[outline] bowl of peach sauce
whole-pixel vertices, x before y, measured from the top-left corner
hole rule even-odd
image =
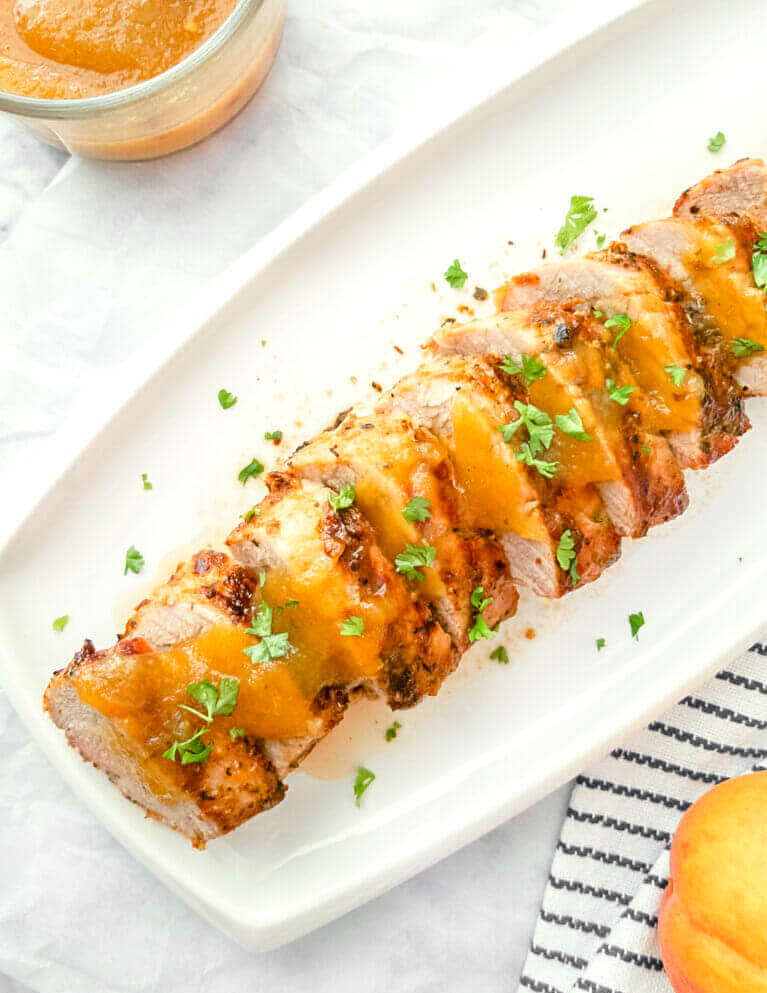
[[[49,142],[88,157],[111,159],[140,159],[157,157],[196,143],[228,122],[250,99],[265,80],[280,45],[285,0],[17,0],[0,0],[0,109]]]

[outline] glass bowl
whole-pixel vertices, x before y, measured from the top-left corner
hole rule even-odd
[[[0,111],[42,139],[84,157],[117,160],[141,160],[165,155],[196,143],[225,124],[245,106],[266,78],[280,44],[286,0],[241,0],[230,15],[212,36],[176,65],[147,81],[113,92],[80,99],[40,99],[0,92]]]

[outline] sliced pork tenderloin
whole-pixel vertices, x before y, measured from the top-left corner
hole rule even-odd
[[[525,400],[524,390],[516,396],[498,377],[490,364],[479,358],[434,358],[400,382],[382,403],[382,410],[402,410],[415,422],[434,432],[449,450],[458,487],[462,490],[472,527],[494,531],[503,543],[514,580],[545,597],[559,597],[577,585],[595,580],[620,554],[620,540],[594,487],[566,487],[556,476],[556,466],[547,467],[545,455],[528,463],[522,459],[525,445],[523,431],[514,439],[517,449],[506,441],[500,429],[521,417],[514,399]],[[557,554],[563,534],[567,531],[576,543],[576,569],[561,565]]]
[[[446,447],[427,428],[415,425],[405,414],[367,411],[346,413],[339,424],[293,454],[288,462],[289,470],[297,476],[322,483],[339,493],[347,485],[355,489],[354,503],[372,524],[379,544],[393,563],[406,547],[426,543],[436,549],[436,559],[416,591],[433,605],[440,621],[461,651],[466,649],[475,612],[471,604],[471,594],[479,586],[492,601],[483,615],[492,626],[514,611],[517,599],[503,549],[490,531],[473,531],[466,527],[467,516]]]
[[[540,364],[528,389],[532,402],[572,432],[571,411],[576,413],[589,440],[585,441],[558,428],[551,451],[571,481],[596,484],[618,534],[639,538],[649,527],[667,521],[684,510],[688,502],[682,472],[665,438],[644,431],[636,411],[613,399],[605,383],[610,379],[621,387],[633,381],[605,339],[603,326],[590,312],[558,303],[542,302],[528,309],[501,313],[489,319],[443,329],[429,343],[433,353],[483,355],[492,359],[499,375],[506,376],[512,368],[521,385],[525,379],[523,363],[535,358]]]
[[[749,423],[744,411],[740,391],[735,388],[729,371],[717,365],[712,376],[709,359],[700,355],[693,333],[679,304],[674,301],[668,277],[644,259],[616,246],[611,251],[549,264],[509,281],[499,295],[503,311],[528,307],[537,302],[549,300],[578,303],[584,310],[590,309],[605,323],[625,315],[631,324],[628,330],[615,326],[609,329],[616,352],[633,374],[640,388],[630,398],[629,407],[638,411],[646,431],[665,434],[680,464],[686,468],[704,468],[733,448]],[[684,380],[677,385],[666,370],[676,368],[685,370]]]

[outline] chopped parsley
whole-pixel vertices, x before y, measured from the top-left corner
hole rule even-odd
[[[342,509],[347,509],[354,503],[356,496],[356,490],[349,484],[345,484],[339,493],[330,492],[328,498],[328,502],[332,509],[336,512]]]
[[[596,646],[598,651],[605,647],[607,641],[601,637],[596,639]]]
[[[143,557],[139,551],[132,545],[127,551],[125,560],[124,575],[130,571],[136,574],[140,573],[145,563]]]
[[[565,220],[556,237],[555,243],[562,255],[597,216],[592,197],[584,196],[571,196],[570,205]]]
[[[761,231],[754,246],[752,257],[752,270],[757,287],[767,290],[767,233]]]
[[[69,620],[69,615],[64,615],[55,619],[52,624],[52,629],[57,632],[62,632],[65,628]]]
[[[357,773],[353,788],[356,806],[360,808],[360,803],[362,796],[375,779],[375,774],[367,768],[360,766],[357,771]]]
[[[643,453],[647,454],[651,454],[651,450],[650,446],[644,445],[641,449]]]
[[[555,415],[555,423],[557,428],[567,435],[581,442],[590,442],[594,439],[585,431],[581,418],[575,408],[571,408],[567,415],[563,415],[559,414]]]
[[[258,507],[254,506],[243,515],[243,520],[248,523],[253,517],[259,515],[260,511]]]
[[[218,393],[218,400],[221,407],[225,410],[230,408],[237,403],[237,396],[222,388]]]
[[[598,309],[596,309],[592,307],[591,309],[592,315],[596,318],[600,318],[604,316],[604,312]]]
[[[490,659],[503,664],[509,664],[509,657],[507,649],[503,646],[499,646],[491,652]]]
[[[617,388],[615,382],[611,379],[607,379],[606,384],[610,399],[624,406],[628,403],[631,394],[635,391],[636,387],[629,385]]]
[[[403,551],[398,554],[395,559],[396,572],[403,573],[408,579],[420,582],[425,578],[418,568],[431,566],[436,556],[436,548],[430,546],[426,541],[419,545],[408,544]]]
[[[457,257],[444,273],[445,278],[452,288],[462,288],[467,280],[468,274],[462,268]]]
[[[163,753],[164,757],[174,762],[179,757],[182,765],[206,762],[212,748],[212,744],[206,744],[201,738],[210,728],[213,718],[219,715],[230,716],[236,706],[239,689],[239,680],[223,677],[218,688],[207,679],[187,686],[187,693],[204,708],[205,712],[181,703],[181,708],[200,718],[205,723],[191,737],[181,742],[176,741]],[[235,737],[232,732],[240,729],[230,729],[230,736]]]
[[[558,563],[564,572],[569,573],[573,586],[577,585],[579,578],[576,567],[577,557],[574,538],[570,529],[566,529],[561,535],[556,552],[556,556]]]
[[[532,455],[538,455],[544,448],[548,449],[552,442],[554,430],[553,422],[548,414],[531,404],[525,404],[517,399],[513,404],[519,415],[518,419],[501,426],[498,430],[502,433],[505,442],[509,443],[519,428],[523,427],[527,428],[529,448]]]
[[[408,502],[402,511],[402,515],[408,523],[423,522],[427,520],[431,515],[430,509],[431,503],[428,499],[420,496],[414,496]]]
[[[521,357],[521,364],[516,363],[510,355],[506,355],[500,364],[500,368],[505,372],[511,375],[523,374],[528,383],[531,383],[545,375],[547,371],[546,366],[533,356],[528,356],[522,352]]]
[[[469,631],[469,642],[473,643],[478,640],[493,637],[494,633],[482,616],[482,611],[493,602],[493,597],[484,597],[484,590],[483,586],[478,586],[472,592],[470,598],[471,606],[477,611],[477,615],[475,623]]]
[[[669,364],[664,367],[664,371],[667,373],[672,382],[676,386],[680,386],[682,383],[686,374],[686,370],[683,368],[673,364]]]
[[[289,641],[289,636],[287,632],[276,634],[272,632],[273,610],[265,601],[261,601],[253,614],[251,627],[246,629],[246,633],[259,638],[259,642],[243,649],[244,653],[249,656],[253,664],[262,663],[285,656],[292,647]]]
[[[229,731],[230,736],[233,740],[243,738],[245,734],[245,729],[237,727],[232,727]]]
[[[145,490],[152,490],[153,487],[151,482],[148,480],[148,476],[146,473],[142,473],[141,476],[143,488]]]
[[[258,477],[264,470],[264,466],[257,458],[253,458],[249,464],[239,471],[238,476],[239,481],[244,485],[249,479]]]
[[[616,327],[620,328],[613,341],[612,346],[612,351],[616,351],[616,346],[631,325],[631,321],[627,314],[623,313],[616,313],[606,320],[604,326],[605,328]]]
[[[260,569],[258,575],[259,586],[263,589],[266,579],[266,569]]]
[[[726,140],[724,133],[722,131],[718,131],[715,135],[708,140],[707,147],[708,151],[712,153],[716,153],[720,151],[724,145]]]
[[[737,338],[732,341],[731,350],[736,357],[748,357],[756,353],[764,351],[763,345],[747,338]]]
[[[596,234],[596,246],[599,250],[603,247],[606,240],[606,233]]]
[[[557,461],[552,461],[535,458],[530,449],[529,445],[526,441],[521,447],[520,452],[516,453],[516,460],[536,469],[544,477],[550,479],[556,474],[559,464]]]
[[[283,434],[281,430],[277,430],[273,431],[269,431],[265,432],[264,438],[268,441],[274,441],[278,442],[282,440]]]
[[[401,729],[402,726],[399,721],[395,720],[393,724],[386,730],[385,735],[385,740],[390,741],[396,738],[398,730]]]
[[[363,635],[364,629],[364,621],[360,616],[351,615],[340,624],[340,632],[342,636],[348,636],[359,637]]]
[[[629,621],[632,637],[638,641],[638,632],[645,625],[645,620],[642,612],[641,611],[629,615]]]
[[[710,261],[716,265],[722,264],[734,258],[736,253],[735,242],[733,236],[727,238],[724,242],[717,245],[715,254]]]

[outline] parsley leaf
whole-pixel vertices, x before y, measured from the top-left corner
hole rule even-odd
[[[349,507],[353,504],[356,497],[356,491],[350,484],[345,484],[339,494],[330,491],[328,498],[328,503],[335,512]]]
[[[623,313],[616,313],[606,320],[604,326],[605,328],[616,327],[620,328],[613,341],[612,346],[612,351],[616,351],[616,346],[631,325],[631,321],[627,314]]]
[[[510,442],[514,434],[519,428],[525,426],[528,432],[529,448],[531,455],[536,455],[541,451],[550,447],[553,438],[554,428],[552,420],[548,414],[531,404],[525,404],[517,399],[513,404],[519,415],[519,419],[502,426],[498,429],[502,434],[505,442]]]
[[[126,576],[129,570],[135,574],[140,573],[145,563],[143,557],[139,551],[132,544],[126,554],[124,573]]]
[[[52,629],[57,632],[60,632],[64,630],[69,620],[69,615],[64,615],[55,619],[52,624]]]
[[[208,731],[214,716],[221,715],[227,716],[231,715],[236,704],[239,690],[239,680],[223,677],[218,688],[206,679],[187,686],[187,693],[205,708],[206,714],[183,703],[179,706],[204,720],[206,726],[199,729],[189,738],[182,742],[175,741],[162,755],[173,762],[179,756],[182,765],[205,762],[212,749],[212,744],[206,745],[202,740],[202,735]],[[233,731],[242,729],[232,729],[229,734],[234,737]]]
[[[575,408],[571,408],[567,415],[563,415],[559,414],[555,415],[555,424],[563,433],[581,442],[590,442],[594,439],[584,430],[582,420]]]
[[[218,399],[221,407],[225,410],[230,408],[236,404],[238,397],[224,389],[218,391]]]
[[[596,309],[592,307],[591,309],[592,315],[596,318],[600,318],[604,316],[604,314],[602,310]]]
[[[264,466],[257,458],[253,458],[251,462],[238,472],[238,480],[244,485],[249,479],[258,477],[264,470]]]
[[[494,633],[482,616],[482,611],[493,602],[493,597],[484,597],[484,590],[483,586],[478,586],[472,592],[470,598],[471,606],[477,611],[477,615],[475,623],[469,632],[469,638],[470,644],[481,639],[493,637]]]
[[[415,496],[410,499],[405,507],[402,511],[402,515],[408,523],[423,522],[427,520],[431,515],[430,509],[431,503],[428,499],[420,496]]]
[[[462,268],[457,257],[444,273],[445,278],[452,288],[462,288],[467,280],[468,274]]]
[[[353,615],[343,621],[340,627],[340,632],[342,636],[350,636],[359,637],[363,635],[364,629],[364,620],[360,617]]]
[[[673,364],[669,364],[664,367],[664,371],[668,374],[672,382],[676,386],[680,386],[682,383],[686,374],[686,370],[683,368]]]
[[[555,461],[541,460],[534,457],[527,442],[521,446],[520,452],[516,453],[516,460],[522,462],[535,469],[546,478],[551,479],[557,472],[559,463]]]
[[[566,215],[565,220],[555,239],[555,244],[559,249],[562,255],[572,243],[588,226],[597,217],[597,212],[594,206],[592,197],[584,196],[572,196],[569,209]]]
[[[732,341],[731,350],[737,357],[748,357],[756,353],[764,351],[763,345],[747,338],[737,338]]]
[[[229,736],[233,739],[243,738],[245,734],[245,729],[237,727],[232,727],[229,731]]]
[[[375,774],[365,767],[359,766],[353,788],[354,792],[356,806],[360,807],[361,797],[375,779]]]
[[[717,245],[715,254],[710,261],[716,265],[722,264],[734,258],[736,253],[735,242],[733,237],[728,237],[724,242]]]
[[[610,399],[624,406],[628,403],[631,394],[635,391],[636,387],[629,385],[618,388],[612,379],[607,379],[606,384]]]
[[[724,133],[719,130],[715,135],[708,140],[707,147],[709,152],[716,153],[720,151],[724,145],[726,140]]]
[[[417,567],[427,567],[432,565],[436,556],[436,549],[424,541],[421,545],[406,544],[405,549],[396,556],[395,563],[396,571],[405,574],[408,579],[420,582],[424,579],[423,573],[419,572]]]
[[[260,638],[259,643],[247,647],[242,651],[249,656],[253,664],[262,663],[285,656],[292,647],[289,641],[289,634],[285,632],[277,634],[272,633],[273,609],[263,600],[255,610],[252,620],[252,626],[246,629],[246,633]]]
[[[385,735],[385,740],[390,741],[397,737],[397,732],[402,726],[399,722],[395,720],[393,724],[386,730]]]
[[[629,621],[632,637],[638,640],[638,632],[645,625],[645,620],[642,612],[641,611],[629,615]]]
[[[596,639],[596,646],[598,651],[605,647],[606,643],[605,639],[600,637]]]
[[[490,659],[503,664],[509,664],[509,657],[507,649],[503,646],[499,646],[491,652]]]
[[[506,355],[500,364],[500,368],[505,372],[511,375],[523,374],[528,383],[531,383],[545,375],[547,371],[547,367],[533,356],[528,356],[522,352],[521,357],[521,364],[517,364],[510,355]]]
[[[597,249],[601,249],[606,241],[606,233],[596,234],[596,245]]]
[[[574,547],[574,539],[571,530],[567,529],[562,534],[559,541],[556,553],[556,557],[559,564],[563,571],[568,571],[575,560],[577,556]]]
[[[151,482],[148,480],[148,476],[146,473],[142,473],[141,476],[143,488],[145,490],[152,490],[153,487]]]
[[[269,431],[265,432],[264,438],[268,441],[281,441],[283,435],[281,430],[277,430],[273,431]]]
[[[754,246],[752,257],[752,270],[757,287],[763,289],[767,289],[767,233],[760,232],[757,241]]]

